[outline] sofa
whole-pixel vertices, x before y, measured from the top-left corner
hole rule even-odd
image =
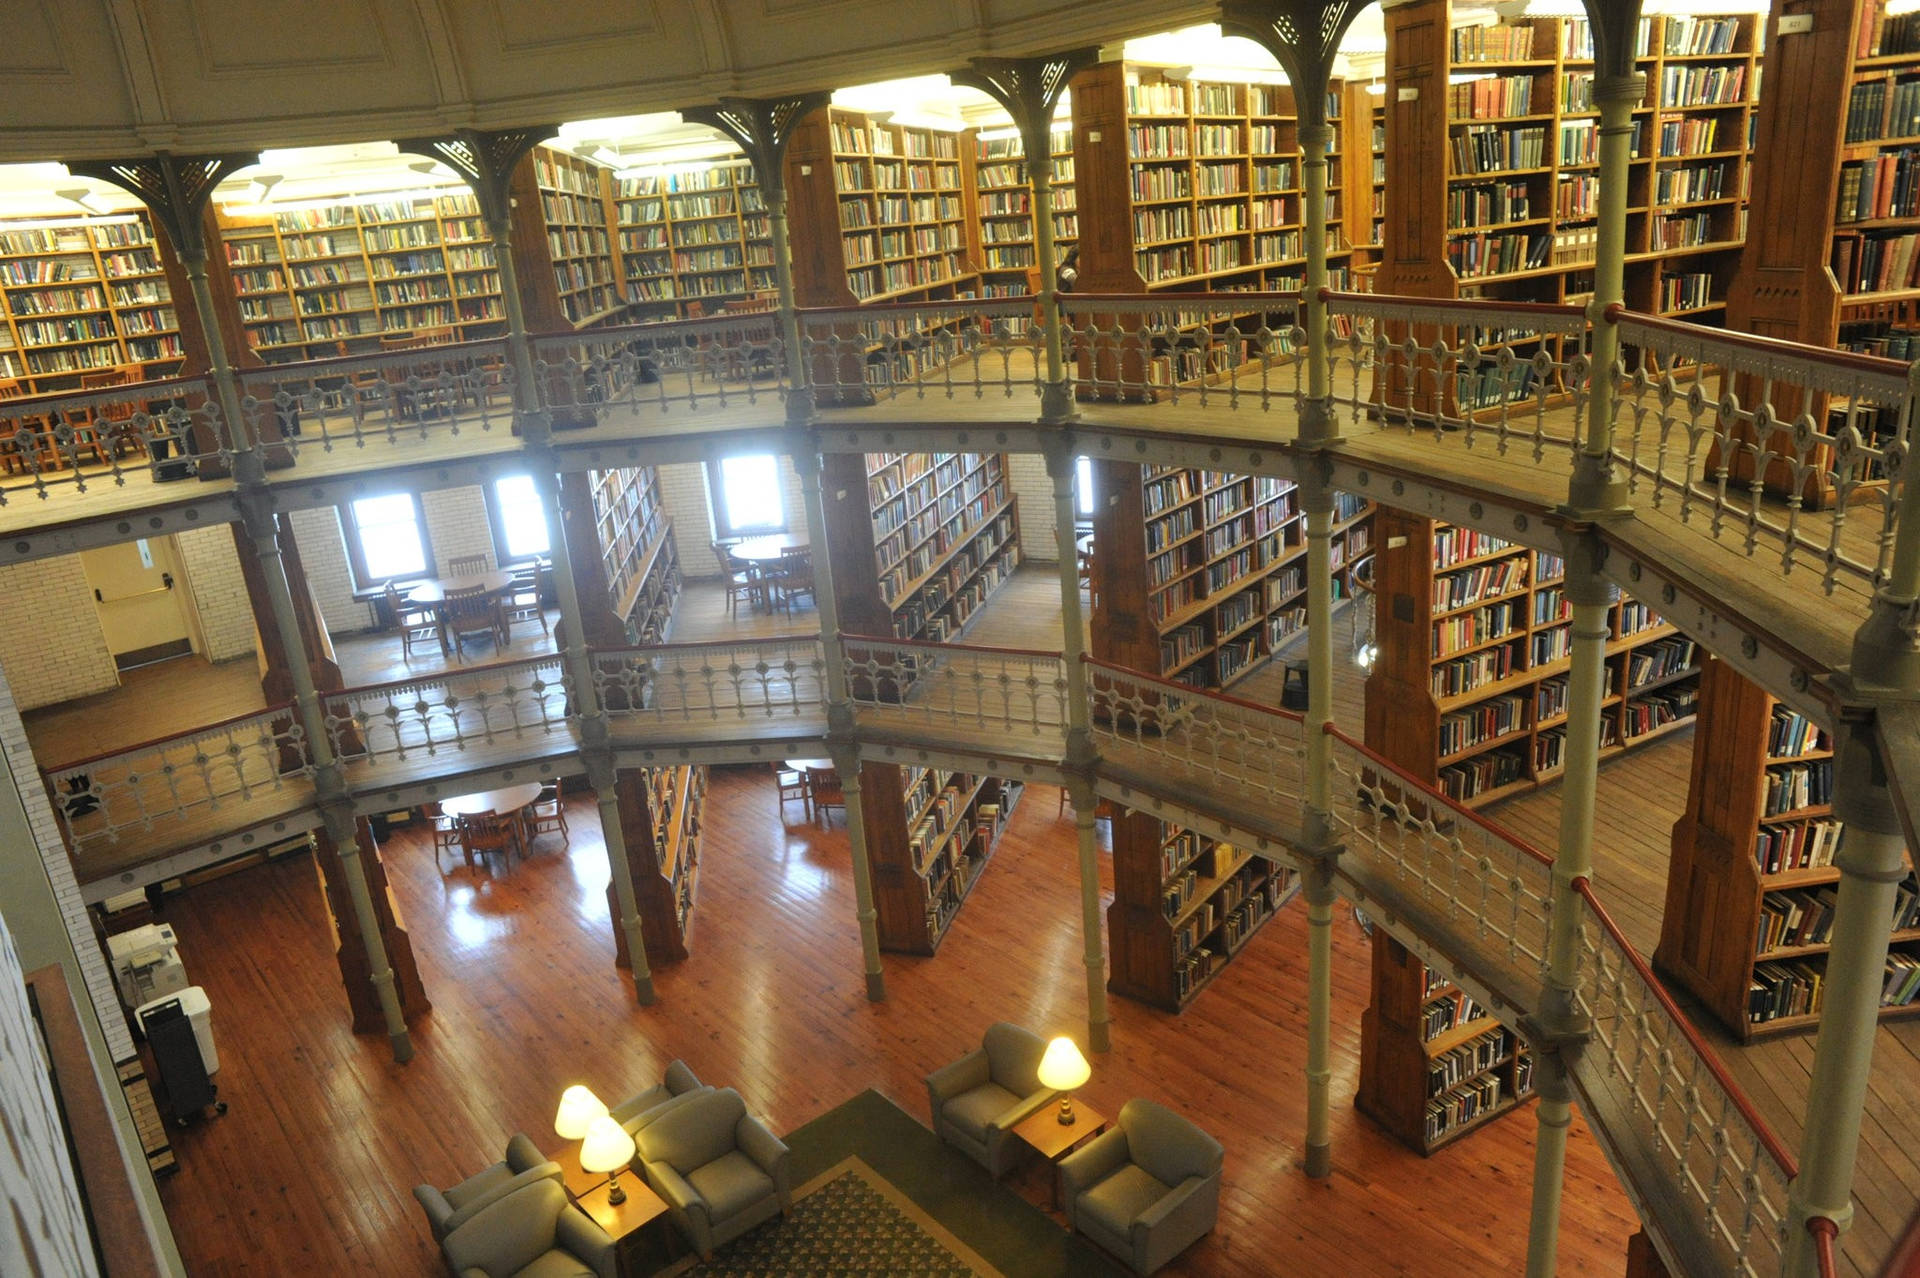
[[[734,1089],[708,1089],[687,1096],[661,1117],[644,1125],[636,1136],[638,1158],[647,1183],[667,1205],[674,1224],[703,1261],[710,1260],[714,1249],[792,1207],[788,1147],[747,1111],[742,1099]]]
[[[562,1180],[562,1167],[546,1158],[525,1133],[516,1133],[510,1140],[502,1160],[451,1188],[443,1190],[422,1183],[412,1190],[428,1217],[434,1239],[439,1242],[486,1206],[514,1190],[540,1179]]]
[[[1146,1099],[1133,1099],[1122,1106],[1116,1126],[1060,1162],[1061,1190],[1069,1226],[1126,1263],[1140,1276],[1154,1273],[1213,1228],[1217,1219],[1224,1149],[1217,1141],[1181,1115]]]
[[[965,1152],[997,1178],[1004,1175],[1019,1157],[1023,1145],[1011,1135],[1010,1128],[1053,1100],[1057,1094],[1041,1086],[1036,1075],[1047,1045],[1039,1036],[1019,1026],[1002,1022],[987,1027],[981,1047],[925,1077],[935,1133],[948,1143]]]
[[[677,1058],[667,1066],[662,1083],[638,1093],[610,1107],[608,1112],[632,1135],[636,1136],[646,1126],[669,1112],[686,1098],[713,1089],[701,1083],[689,1068]],[[637,1154],[634,1168],[639,1169]]]
[[[448,1234],[442,1242],[443,1253],[456,1278],[617,1278],[615,1249],[611,1237],[569,1198],[559,1179],[538,1179],[493,1200]]]

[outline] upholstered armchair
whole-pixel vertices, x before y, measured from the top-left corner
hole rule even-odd
[[[1036,1073],[1045,1051],[1045,1041],[1027,1029],[1003,1022],[990,1026],[984,1034],[982,1047],[926,1077],[934,1129],[941,1138],[968,1154],[998,1179],[1011,1168],[1021,1147],[1009,1129],[1054,1098],[1055,1093],[1041,1086]]]
[[[488,1204],[446,1236],[442,1243],[443,1254],[457,1278],[616,1278],[614,1244],[607,1233],[570,1200],[560,1180],[542,1179],[514,1190]]]
[[[713,1089],[700,1083],[688,1066],[678,1059],[668,1065],[661,1084],[638,1093],[611,1107],[609,1112],[631,1135],[635,1135],[646,1126],[669,1112],[687,1097]],[[638,1166],[638,1156],[636,1152],[636,1170]]]
[[[636,1133],[636,1142],[646,1181],[668,1206],[673,1221],[703,1260],[710,1260],[713,1250],[792,1206],[788,1166],[788,1147],[748,1113],[738,1092],[730,1089],[707,1089],[690,1095]]]
[[[510,1140],[503,1160],[451,1188],[443,1190],[424,1184],[414,1187],[413,1194],[425,1210],[435,1240],[440,1241],[482,1209],[506,1194],[534,1181],[544,1179],[561,1180],[563,1172],[559,1165],[548,1160],[524,1133],[516,1133]]]
[[[1138,1275],[1156,1272],[1213,1228],[1217,1218],[1224,1151],[1220,1144],[1187,1119],[1151,1101],[1134,1098],[1121,1107],[1117,1126],[1060,1162],[1062,1193],[1069,1226],[1128,1263]]]

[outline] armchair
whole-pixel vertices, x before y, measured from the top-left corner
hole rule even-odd
[[[1217,1217],[1224,1150],[1220,1144],[1187,1119],[1151,1101],[1136,1098],[1122,1106],[1116,1127],[1060,1162],[1062,1193],[1069,1225],[1112,1254],[1127,1261],[1136,1274],[1148,1276],[1214,1228]]]
[[[559,1180],[541,1180],[515,1190],[488,1205],[442,1240],[443,1255],[459,1278],[616,1278],[614,1242],[606,1232],[571,1201]]]
[[[547,1158],[524,1133],[516,1133],[510,1140],[503,1160],[446,1191],[424,1183],[415,1187],[413,1193],[427,1214],[434,1239],[440,1241],[487,1206],[509,1193],[541,1179],[561,1180],[562,1168]]]
[[[971,1156],[998,1179],[1011,1168],[1021,1148],[1009,1129],[1055,1098],[1055,1093],[1039,1084],[1037,1073],[1046,1043],[1030,1031],[1003,1021],[986,1029],[982,1047],[926,1077],[935,1134]]]
[[[676,1059],[667,1066],[663,1083],[638,1093],[611,1107],[608,1112],[637,1140],[638,1133],[650,1124],[669,1113],[686,1098],[714,1090],[701,1082],[682,1061]],[[636,1151],[635,1170],[644,1173]]]
[[[635,1135],[646,1181],[667,1204],[674,1223],[705,1262],[714,1250],[792,1206],[787,1146],[745,1110],[744,1102],[734,1089],[708,1090],[687,1097]]]

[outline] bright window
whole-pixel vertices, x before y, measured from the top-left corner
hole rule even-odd
[[[506,476],[495,481],[493,511],[497,543],[496,550],[501,563],[515,563],[545,555],[549,549],[549,527],[543,501],[529,475]]]
[[[418,501],[413,494],[402,493],[357,499],[350,504],[359,564],[363,572],[365,586],[396,578],[417,577],[429,572],[429,562]]]
[[[723,538],[785,531],[784,493],[777,458],[770,454],[723,458],[712,473],[714,478],[716,530]]]
[[[1076,459],[1076,498],[1078,515],[1084,518],[1091,518],[1095,511],[1095,498],[1092,462],[1090,458],[1083,456]]]

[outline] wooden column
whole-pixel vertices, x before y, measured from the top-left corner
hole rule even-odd
[[[534,335],[570,332],[577,328],[562,306],[541,195],[536,176],[533,150],[528,150],[514,165],[508,183],[511,255],[528,334]],[[550,414],[551,426],[557,430],[584,428],[593,425],[593,414],[561,410]],[[513,428],[515,435],[521,433],[517,420]],[[616,281],[616,287],[624,290],[624,281]]]
[[[1365,743],[1389,761],[1430,786],[1437,782],[1438,712],[1432,689],[1433,520],[1382,505],[1375,513],[1374,566],[1376,658],[1365,684]]]
[[[1094,482],[1093,549],[1090,584],[1093,606],[1089,635],[1089,650],[1093,658],[1156,674],[1162,669],[1158,629],[1148,611],[1149,588],[1146,573],[1143,468],[1137,463],[1096,461],[1091,464]]]
[[[791,261],[795,305],[801,307],[851,307],[859,304],[848,283],[835,173],[829,107],[821,106],[795,125],[787,146],[784,168]],[[858,328],[848,324],[834,333],[849,343],[845,353],[815,352],[811,373],[815,405],[841,405],[873,402],[864,385],[864,359],[859,353]]]
[[[371,978],[366,946],[347,889],[338,848],[324,826],[313,831],[315,864],[330,916],[336,954],[352,1011],[354,1033],[384,1032],[386,1028],[379,997]],[[395,989],[406,1023],[431,1010],[412,951],[410,940],[394,900],[380,853],[366,818],[354,821],[359,860],[370,892],[384,947],[393,968]]]
[[[620,769],[616,774],[615,790],[620,813],[620,828],[624,838],[624,854],[630,868],[643,927],[644,943],[649,964],[678,961],[689,955],[679,922],[673,886],[666,876],[655,837],[648,773],[639,769]],[[618,925],[619,911],[612,883],[607,888],[610,916],[615,921],[616,961],[620,968],[632,967],[624,930]]]
[[[1073,119],[1076,204],[1079,220],[1077,292],[1142,293],[1148,289],[1137,268],[1134,252],[1132,185],[1124,63],[1112,62],[1096,65],[1075,76],[1070,87]],[[1131,387],[1142,387],[1146,374],[1145,351],[1137,342],[1118,349],[1080,350],[1077,355],[1080,379],[1122,380]],[[1068,327],[1089,323],[1102,330],[1140,328],[1138,315],[1068,316]],[[1152,398],[1152,392],[1141,389],[1135,398]],[[1038,162],[1051,163],[1050,155]]]
[[[610,648],[626,646],[629,641],[625,621],[615,613],[601,545],[590,477],[586,472],[564,472],[559,475],[560,515],[566,530],[565,544],[581,607],[584,643],[589,647]]]
[[[289,654],[272,616],[267,582],[251,538],[242,523],[230,524],[253,618],[259,654],[265,667],[261,679],[262,692],[268,706],[293,702],[296,689]],[[299,628],[302,653],[312,655],[308,667],[316,690],[324,694],[345,687],[325,622],[304,571],[287,512],[277,515],[282,558]],[[283,766],[298,767],[301,761],[293,757],[283,758]],[[274,725],[278,732],[291,726],[291,717]]]

